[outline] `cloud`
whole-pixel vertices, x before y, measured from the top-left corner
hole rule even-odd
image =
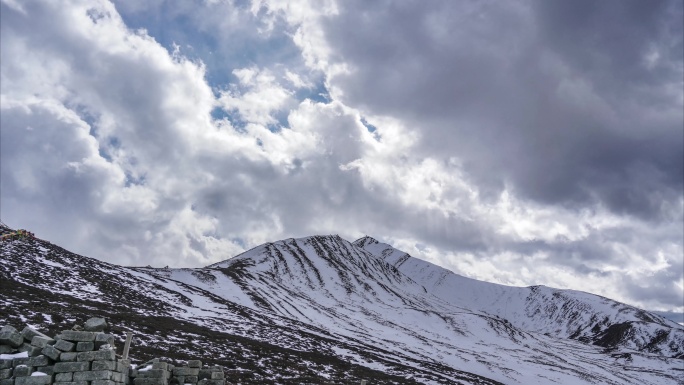
[[[2,63],[3,216],[18,217],[47,230],[46,238],[63,239],[65,246],[114,261],[140,263],[148,256],[164,261],[174,250],[195,263],[206,260],[206,256],[189,248],[190,239],[210,227],[208,220],[188,213],[188,191],[182,187],[190,180],[176,177],[188,166],[183,160],[193,154],[199,141],[216,131],[209,116],[214,100],[212,92],[204,81],[202,65],[173,57],[147,35],[128,31],[110,2],[76,2],[67,7],[25,1],[26,16],[14,14],[8,9],[3,9],[3,57],[13,58]],[[76,222],[67,230],[53,223],[70,219]],[[17,165],[27,168],[27,172],[10,172]],[[33,28],[30,21],[42,24],[40,30]],[[32,137],[21,131],[30,126]],[[29,192],[36,192],[40,196],[30,199]],[[227,243],[226,250],[240,250]],[[189,179],[201,179],[201,175],[189,175]],[[50,158],[40,151],[50,149]],[[27,217],[21,213],[36,213]]]
[[[2,219],[10,225],[31,228],[36,234],[75,251],[115,263],[162,266],[199,266],[222,260],[261,243],[286,237],[336,233],[351,240],[367,233],[465,275],[508,284],[578,288],[654,309],[683,311],[681,254],[684,214],[683,183],[681,3],[644,3],[488,2],[317,2],[301,1],[205,2],[191,6],[167,1],[146,2],[70,1],[59,5],[33,0],[20,3],[2,1],[0,85],[2,136]]]
[[[412,239],[438,246],[436,261],[446,265],[455,258],[444,257],[451,250],[489,261],[505,254],[517,261],[509,267],[516,275],[540,255],[554,269],[567,269],[567,279],[555,283],[573,287],[586,276],[609,277],[616,290],[610,294],[618,298],[626,290],[620,278],[664,252],[669,260],[681,257],[684,157],[682,123],[682,11],[680,3],[590,2],[534,2],[505,4],[436,2],[428,6],[419,2],[389,3],[344,2],[325,15],[292,13],[274,6],[298,31],[319,30],[301,35],[297,43],[326,73],[331,96],[365,116],[390,117],[399,124],[373,123],[379,144],[398,136],[408,145],[383,152],[372,144],[363,157],[343,166],[345,170],[358,172],[367,190],[385,195],[385,206],[397,205],[383,215],[395,227],[383,230],[391,240]],[[647,282],[640,289],[652,307],[682,306],[683,298],[674,286],[668,286],[671,295],[667,301],[656,300],[659,289]],[[525,281],[506,278],[508,282],[544,281],[541,271],[529,274]],[[485,262],[475,262],[464,271],[477,275]],[[682,271],[675,268],[667,283],[681,281]],[[406,136],[393,131],[396,126],[405,127]],[[481,279],[501,275],[492,271]],[[672,271],[672,267],[659,266],[660,271]],[[593,290],[606,292],[598,283]]]
[[[331,89],[339,90],[336,97],[352,107],[402,118],[422,132],[422,154],[460,157],[475,184],[499,192],[506,186],[522,196],[542,203],[582,207],[601,204],[616,212],[650,219],[666,215],[679,200],[682,187],[682,97],[681,22],[673,16],[682,14],[680,5],[668,3],[647,6],[648,13],[641,12],[642,3],[567,4],[563,2],[517,3],[495,6],[487,2],[469,3],[440,2],[429,8],[418,2],[364,4],[347,1],[339,16],[324,25],[329,44],[350,71],[331,77]],[[656,65],[645,61],[655,48],[659,53]],[[589,16],[565,17],[570,11]],[[625,18],[639,18],[638,22],[625,22]],[[622,37],[613,45],[613,35]]]

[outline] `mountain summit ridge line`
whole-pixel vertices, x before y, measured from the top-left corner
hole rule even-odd
[[[684,328],[659,316],[592,294],[537,286],[519,288],[486,283],[462,277],[367,237],[351,242],[336,236],[313,236],[266,243],[224,261],[203,268],[185,269],[117,266],[78,256],[40,239],[26,238],[2,244],[1,264],[3,311],[7,320],[32,319],[61,312],[70,317],[89,307],[121,319],[148,340],[146,346],[174,346],[171,330],[165,339],[142,326],[157,317],[184,328],[204,328],[216,334],[215,341],[202,341],[203,347],[215,360],[233,360],[247,366],[237,352],[222,344],[225,340],[239,338],[242,344],[267,344],[274,349],[290,349],[295,356],[317,351],[317,356],[350,363],[356,371],[370,370],[427,384],[477,383],[544,384],[551,378],[558,383],[673,384],[682,379],[681,366],[684,348]],[[274,366],[271,374],[264,368],[251,368],[251,374],[265,383],[280,383],[275,374],[287,372]],[[55,308],[55,302],[74,304],[66,309]],[[32,303],[40,303],[53,313],[45,313]],[[22,295],[9,287],[25,287]],[[174,355],[188,349],[174,347]],[[328,369],[341,376],[342,369]],[[49,299],[36,298],[33,291]]]

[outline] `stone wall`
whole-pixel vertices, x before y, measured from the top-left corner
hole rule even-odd
[[[76,326],[71,330],[62,331],[58,336],[50,337],[26,326],[21,332],[10,326],[5,326],[0,329],[0,385],[186,385],[225,385],[223,368],[219,366],[203,367],[202,362],[198,360],[188,361],[186,365],[177,366],[155,359],[137,367],[132,366],[129,360],[116,355],[115,336],[104,332],[108,325],[103,318],[91,318],[82,326]]]
[[[225,385],[224,373],[223,368],[219,366],[207,367],[203,366],[201,360],[191,360],[182,366],[176,366],[158,359],[154,359],[136,369],[130,370],[130,377],[134,385],[182,385],[186,384],[191,385]]]

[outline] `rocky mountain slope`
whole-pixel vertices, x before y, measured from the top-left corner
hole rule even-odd
[[[484,312],[505,319],[518,328],[531,332],[546,334],[572,339],[608,348],[619,347],[660,354],[670,357],[684,358],[684,336],[677,332],[681,326],[661,316],[603,297],[573,290],[559,290],[543,286],[523,287],[512,287],[484,282],[464,277],[428,262],[421,260],[370,237],[364,237],[354,242],[355,245],[381,258],[424,287],[432,294],[455,305]]]
[[[652,314],[590,294],[539,287],[513,288],[466,279],[366,237],[353,243],[337,236],[318,236],[267,243],[226,261],[198,269],[160,269],[148,267],[122,267],[79,256],[40,239],[24,238],[0,244],[0,324],[28,324],[52,332],[90,316],[104,316],[122,332],[131,329],[139,342],[132,347],[132,357],[141,360],[156,356],[178,359],[204,354],[206,362],[226,366],[228,380],[248,384],[282,384],[357,383],[363,378],[374,384],[677,384],[683,380],[684,327]]]

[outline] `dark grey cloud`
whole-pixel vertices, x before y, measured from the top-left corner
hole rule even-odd
[[[662,0],[645,2],[632,0],[595,2],[583,0],[570,2],[553,1],[538,1],[535,5],[535,13],[539,28],[539,36],[547,47],[562,56],[563,60],[579,70],[593,81],[604,93],[616,98],[647,96],[635,89],[643,86],[649,89],[667,85],[681,76],[681,68],[672,67],[672,63],[680,63],[684,54],[681,28],[682,2]],[[651,65],[645,59],[650,52],[657,52],[659,60]]]
[[[632,298],[637,301],[648,302],[658,302],[675,307],[679,307],[684,306],[684,293],[678,283],[681,282],[684,273],[684,262],[675,260],[668,268],[663,269],[646,276],[630,276],[623,280],[623,289]]]
[[[326,25],[326,35],[341,60],[349,64],[352,73],[334,78],[331,83],[343,90],[340,97],[349,105],[377,113],[401,116],[423,133],[423,154],[461,157],[471,177],[485,193],[497,193],[507,184],[522,196],[538,202],[580,208],[602,204],[614,212],[649,219],[666,219],[681,198],[684,170],[682,99],[682,8],[680,2],[539,2],[529,3],[437,2],[428,7],[421,2],[344,3],[342,15]]]

